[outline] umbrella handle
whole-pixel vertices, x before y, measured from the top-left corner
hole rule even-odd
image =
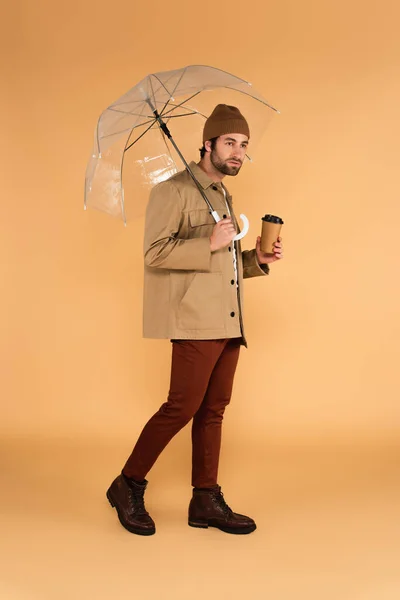
[[[240,240],[241,239],[248,233],[249,227],[249,221],[247,217],[243,214],[240,214],[240,217],[243,223],[243,226],[241,232],[234,237],[234,241]]]
[[[240,217],[243,223],[243,227],[240,233],[236,235],[233,239],[235,241],[242,239],[248,232],[249,228],[249,221],[247,217],[243,214],[240,214]],[[218,223],[221,219],[218,214],[215,210],[211,213],[216,223]]]

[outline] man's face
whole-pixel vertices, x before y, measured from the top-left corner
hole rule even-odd
[[[248,143],[248,137],[242,134],[228,134],[219,137],[216,142],[215,148],[211,150],[210,159],[212,164],[217,170],[226,175],[235,176],[239,173],[244,160]]]

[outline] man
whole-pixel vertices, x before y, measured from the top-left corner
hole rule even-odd
[[[233,512],[226,503],[217,480],[223,413],[230,400],[234,375],[241,345],[247,346],[242,319],[242,292],[243,278],[268,275],[270,263],[280,260],[283,256],[281,238],[276,242],[274,256],[261,252],[259,236],[254,250],[241,252],[240,242],[232,242],[238,230],[232,207],[232,199],[222,182],[225,176],[236,176],[241,170],[250,136],[248,124],[238,109],[227,105],[218,105],[205,123],[200,162],[189,165],[214,208],[224,218],[216,224],[195,184],[186,170],[153,187],[147,207],[144,242],[145,277],[144,282],[144,337],[170,339],[172,343],[171,383],[167,400],[145,426],[121,473],[113,482],[106,493],[111,505],[117,509],[119,520],[128,531],[142,535],[155,534],[155,524],[144,506],[144,493],[148,482],[145,477],[162,451],[177,432],[192,419],[192,478],[193,494],[189,508],[189,526],[205,528],[212,526],[229,533],[244,534],[256,530],[256,523],[250,518]]]

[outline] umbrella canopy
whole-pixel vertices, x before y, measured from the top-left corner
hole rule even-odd
[[[193,154],[201,145],[204,123],[216,105],[222,103],[236,105],[244,115],[250,126],[250,142],[249,159],[260,140],[273,114],[277,112],[248,82],[224,71],[210,66],[192,65],[181,69],[150,74],[112,104],[101,114],[95,129],[93,150],[86,170],[85,191],[85,207],[92,207],[122,218],[124,222],[142,213],[151,187],[169,177],[186,166],[183,156],[193,158]],[[172,134],[172,138],[167,137],[163,123]]]

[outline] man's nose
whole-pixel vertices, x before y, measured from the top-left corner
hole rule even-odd
[[[235,150],[232,154],[231,158],[234,160],[243,161],[243,159],[245,155],[245,150],[243,149],[239,150]]]

